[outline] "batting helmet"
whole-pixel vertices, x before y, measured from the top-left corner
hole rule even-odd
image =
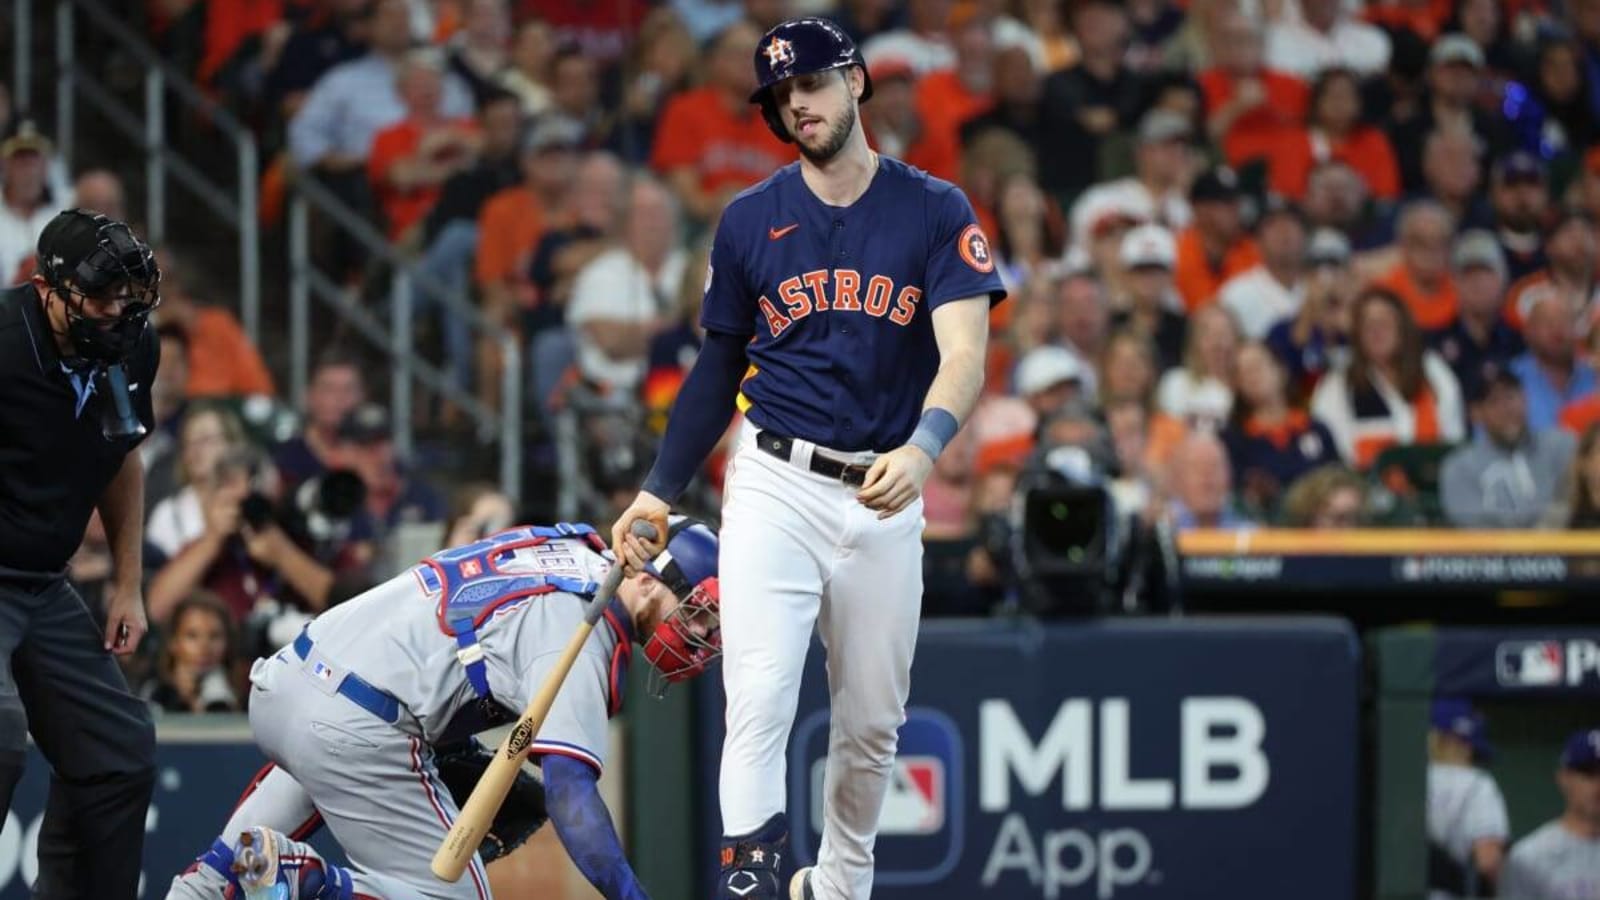
[[[773,132],[784,142],[793,142],[777,109],[772,90],[777,83],[791,77],[851,66],[861,67],[865,84],[860,101],[866,101],[873,93],[864,58],[852,39],[834,22],[818,17],[803,17],[783,22],[769,30],[758,44],[754,59],[759,86],[749,100],[761,106],[763,117]]]
[[[707,524],[688,517],[672,516],[669,520],[667,545],[646,569],[677,596],[679,603],[644,642],[644,654],[667,683],[675,683],[697,676],[720,655],[720,596],[717,578],[719,544],[717,534]]]

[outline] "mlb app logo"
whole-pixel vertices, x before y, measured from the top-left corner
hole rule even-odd
[[[1497,647],[1497,677],[1500,684],[1506,686],[1533,687],[1562,685],[1565,679],[1565,654],[1562,642],[1556,641],[1504,642]]]
[[[944,761],[936,756],[898,756],[892,772],[879,823],[878,836],[912,836],[936,834],[944,827],[948,802]],[[818,836],[822,834],[826,763],[826,758],[814,761],[811,774],[811,828]]]
[[[965,829],[964,756],[960,733],[954,722],[942,712],[928,707],[907,708],[907,720],[900,730],[897,757],[890,774],[876,842],[876,882],[888,886],[912,886],[938,883],[950,874],[961,859]],[[812,864],[825,824],[828,713],[824,708],[805,717],[796,727],[790,762],[792,831],[798,865]]]

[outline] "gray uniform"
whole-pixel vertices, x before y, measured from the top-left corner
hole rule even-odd
[[[1474,843],[1484,839],[1506,839],[1509,834],[1509,821],[1503,796],[1493,777],[1486,772],[1472,767],[1433,762],[1428,768],[1427,797],[1427,828],[1429,839],[1444,848],[1455,862],[1470,868]],[[1452,900],[1453,894],[1435,889],[1429,893],[1429,900]]]
[[[1556,821],[1551,821],[1524,837],[1514,845],[1506,861],[1499,884],[1498,896],[1510,900],[1597,900],[1600,896],[1600,839],[1586,839],[1572,833]]]
[[[457,884],[445,884],[432,875],[428,865],[459,810],[433,767],[430,745],[446,735],[459,714],[470,713],[477,701],[452,639],[439,626],[439,581],[421,565],[322,615],[308,626],[309,650],[303,656],[293,645],[255,663],[251,674],[250,721],[257,743],[281,771],[268,773],[244,798],[222,834],[231,837],[249,826],[266,825],[293,837],[307,832],[319,812],[356,869],[356,890],[391,899],[416,897],[488,899],[488,878],[477,858]],[[498,703],[520,714],[582,621],[582,599],[559,590],[505,603],[484,621],[478,631],[491,690]],[[584,760],[599,770],[604,766],[608,721],[620,689],[619,659],[631,645],[631,623],[614,613],[598,624],[564,683],[531,749],[531,755],[560,754]],[[500,574],[557,576],[599,583],[611,563],[579,540],[562,539],[494,554],[491,567]],[[391,724],[337,690],[352,675],[399,701],[399,719]],[[170,896],[190,896],[179,879]]]

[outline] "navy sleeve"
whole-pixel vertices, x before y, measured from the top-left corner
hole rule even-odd
[[[746,353],[748,336],[708,330],[704,343],[676,398],[656,461],[641,488],[670,503],[675,502],[723,434],[732,415],[740,382],[748,364]]]
[[[648,900],[648,896],[627,862],[611,819],[597,788],[598,773],[589,765],[579,760],[557,755],[545,755],[541,762],[548,810],[559,837],[572,860],[589,882],[608,900]]]
[[[960,189],[953,187],[930,196],[930,228],[931,242],[925,282],[927,308],[931,310],[946,302],[984,295],[989,296],[992,306],[1004,299],[1007,293],[999,276],[990,242],[978,224],[976,215],[970,203]]]
[[[757,314],[756,298],[750,292],[736,243],[737,225],[733,223],[736,207],[729,205],[717,227],[707,268],[701,312],[701,325],[708,331],[718,331],[733,335],[749,336],[754,334]]]

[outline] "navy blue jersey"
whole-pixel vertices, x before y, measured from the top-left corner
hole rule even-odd
[[[885,451],[902,445],[914,429],[939,362],[930,311],[945,302],[986,295],[994,305],[1006,296],[989,244],[965,195],[956,187],[894,159],[880,156],[879,167],[866,192],[849,207],[826,206],[806,185],[796,162],[737,196],[723,213],[713,244],[701,317],[705,329],[752,338],[747,350],[750,366],[741,384],[738,407],[759,427],[845,451]]]

